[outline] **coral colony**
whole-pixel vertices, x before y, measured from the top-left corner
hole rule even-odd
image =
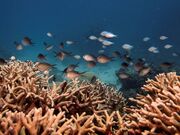
[[[52,76],[51,76],[46,72],[39,71],[36,64],[30,61],[23,62],[16,60],[10,60],[5,64],[0,66],[0,135],[137,135],[141,134],[146,135],[180,135],[180,77],[174,72],[165,74],[163,73],[156,76],[154,80],[148,80],[142,88],[145,92],[145,94],[137,95],[136,98],[129,98],[130,101],[135,103],[131,106],[127,105],[128,100],[126,100],[121,93],[111,86],[104,84],[98,80],[92,83],[92,82],[75,79],[69,82],[65,81],[59,83],[51,81]]]

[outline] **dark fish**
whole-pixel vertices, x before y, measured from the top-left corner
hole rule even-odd
[[[164,62],[159,65],[163,68],[168,68],[172,67],[173,63],[168,62]]]
[[[144,67],[144,64],[140,62],[138,62],[134,64],[134,69],[137,73],[138,72]]]
[[[105,55],[101,54],[103,55],[99,55],[97,58],[97,61],[100,63],[104,64],[109,62],[113,60],[111,59],[114,57],[109,57]]]
[[[129,55],[125,54],[125,56],[124,54],[122,58],[125,62],[129,63],[133,60],[132,59]]]
[[[33,45],[34,44],[30,38],[28,37],[24,37],[22,41],[22,43],[24,46]]]
[[[65,55],[68,56],[72,56],[72,52],[68,52],[63,50],[59,50]]]
[[[93,76],[90,81],[90,83],[94,84],[97,80],[97,77],[95,76]]]
[[[60,51],[61,52],[54,52],[55,54],[55,58],[56,56],[59,60],[63,61],[65,57],[65,54]]]
[[[65,60],[63,59],[67,56],[72,56],[72,53],[71,52],[67,52],[62,50],[58,52],[53,52],[57,55],[54,56],[61,60]]]
[[[77,71],[69,71],[71,72],[67,72],[65,76],[65,77],[69,79],[73,79],[78,78],[85,73],[87,72],[81,72],[81,73]]]
[[[61,71],[63,74],[68,72],[68,67],[67,67],[62,71]]]
[[[120,72],[117,74],[120,79],[129,79],[130,77],[130,75],[124,72]]]
[[[113,53],[112,51],[112,56],[115,57],[119,57],[120,59],[121,55],[119,51],[114,51]]]
[[[126,69],[124,68],[120,68],[118,71],[118,73],[126,72]]]
[[[79,63],[75,64],[72,64],[68,65],[66,72],[74,71],[75,69],[76,68],[77,68]]]
[[[61,91],[64,91],[67,85],[67,83],[68,82],[64,81],[63,82],[59,84]]]
[[[0,65],[3,65],[7,64],[6,60],[2,58],[0,58]]]
[[[40,71],[46,71],[54,67],[56,65],[54,65],[47,63],[43,62],[39,62],[36,64],[36,68]]]
[[[95,67],[96,66],[96,62],[94,61],[88,61],[87,64],[88,67],[91,68]]]
[[[139,71],[139,76],[143,77],[144,76],[148,75],[150,72],[151,71],[151,67],[145,67]]]
[[[47,60],[46,57],[46,55],[39,53],[37,57],[39,60]]]
[[[77,68],[79,63],[75,64],[71,64],[66,67],[62,72],[65,73],[70,72],[75,70],[75,68]]]
[[[138,61],[140,63],[145,63],[146,60],[143,58],[138,58],[137,62]]]
[[[64,43],[62,41],[59,46],[60,46],[61,49],[65,48],[64,47]]]
[[[16,46],[16,50],[22,50],[23,48],[22,44],[19,43],[15,41],[14,43]]]
[[[129,64],[125,62],[124,62],[120,64],[122,65],[121,66],[124,68],[128,68]]]

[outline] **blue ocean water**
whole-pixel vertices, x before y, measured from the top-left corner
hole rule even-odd
[[[59,49],[59,43],[68,40],[76,41],[76,44],[72,45],[65,45],[64,50],[80,55],[91,54],[98,56],[98,50],[102,50],[102,46],[99,42],[95,42],[87,39],[88,36],[93,35],[98,36],[103,31],[109,31],[119,36],[117,38],[110,40],[115,43],[111,46],[104,49],[106,55],[110,55],[114,51],[119,51],[123,53],[122,44],[129,44],[133,46],[131,53],[131,57],[134,59],[139,58],[145,58],[154,65],[158,65],[162,62],[171,62],[175,64],[177,70],[179,70],[180,40],[179,36],[180,34],[180,0],[100,0],[24,0],[8,0],[0,2],[0,14],[1,18],[0,25],[0,57],[7,59],[13,56],[21,60],[30,60],[37,61],[37,55],[40,53],[47,55],[47,62],[57,65],[57,69],[62,71],[68,64],[76,63],[80,63],[79,70],[91,72],[97,75],[104,81],[117,85],[117,79],[115,73],[120,67],[121,60],[117,59],[114,61],[107,64],[98,64],[92,69],[87,68],[86,63],[82,60],[77,60],[70,58],[65,59],[64,61],[60,61],[55,58],[53,52],[47,52],[44,48],[43,42],[51,43],[55,46],[54,49],[55,51]],[[18,51],[13,43],[15,41],[19,42],[26,36],[30,37],[35,44],[31,46],[24,47],[24,50]],[[147,49],[152,46],[159,48],[159,53],[155,54],[148,51]],[[163,41],[158,40],[161,35],[167,36],[169,38]],[[170,44],[174,47],[168,49],[164,49],[163,45]],[[54,38],[50,38],[45,34],[50,31],[54,36]],[[149,42],[144,42],[141,40],[145,37],[150,37]],[[179,56],[172,56],[172,53],[175,53]]]

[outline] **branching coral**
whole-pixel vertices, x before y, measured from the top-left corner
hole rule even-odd
[[[148,80],[146,85],[143,86],[143,90],[147,91],[148,93],[146,96],[142,95],[138,95],[136,99],[129,99],[135,102],[138,106],[139,107],[135,107],[127,108],[127,111],[130,113],[125,115],[125,123],[128,128],[129,133],[136,134],[146,134],[150,135],[159,134],[165,135],[163,134],[176,134],[176,135],[180,134],[180,76],[179,76],[174,73],[170,73],[166,74],[160,74],[155,77],[155,80]]]
[[[58,85],[54,83],[50,87],[48,74],[46,74],[39,72],[35,65],[31,62],[27,62],[13,61],[4,66],[1,66],[0,73],[0,111],[7,109],[14,111],[23,111],[27,113],[34,107],[41,107],[46,108],[44,107],[54,108],[57,114],[60,111],[64,111],[70,116],[71,114],[82,113],[85,111],[86,113],[91,114],[95,111],[103,109],[108,109],[108,111],[119,110],[123,113],[123,107],[125,106],[125,102],[122,94],[111,87],[105,85],[97,81],[94,85],[87,82],[81,82],[78,80],[74,80],[69,83],[63,82]]]
[[[122,114],[125,104],[125,100],[120,92],[116,91],[113,87],[107,86],[103,84],[98,81],[94,84],[84,81],[80,82],[80,81],[76,79],[66,85],[63,90],[58,88],[55,83],[52,88],[52,92],[57,91],[58,94],[57,94],[53,96],[54,102],[54,107],[56,108],[60,108],[61,110],[71,114],[82,113],[85,111],[87,114],[91,114],[96,111],[102,110],[106,110],[109,112],[116,110],[120,111]]]
[[[76,134],[82,135],[83,134],[93,134],[97,133],[114,134],[120,131],[120,127],[122,122],[120,114],[123,114],[123,109],[125,105],[125,100],[120,92],[111,87],[101,83],[102,82],[97,81],[93,84],[86,81],[81,81],[76,79],[68,83],[65,81],[59,84],[53,82],[52,85],[49,82],[49,75],[42,72],[38,71],[35,64],[31,62],[11,61],[4,66],[0,66],[0,118],[1,116],[0,125],[0,134],[18,134],[20,133],[36,135],[37,134],[55,134],[65,134],[69,135]]]
[[[47,109],[46,113],[44,115],[41,108],[38,109],[34,108],[27,114],[22,113],[24,112],[10,112],[12,111],[5,112],[0,115],[0,135],[9,134],[17,135],[21,133],[21,134],[40,135],[38,134],[45,135],[51,134],[54,135],[85,135],[106,134],[111,135],[120,134],[122,127],[122,119],[120,115],[119,111],[114,112],[109,115],[106,110],[100,113],[95,113],[92,115],[88,115],[85,113],[80,114],[82,115],[77,114],[74,116],[72,115],[70,119],[66,119],[65,117],[65,113],[61,111],[58,115],[54,115],[54,109]]]
[[[47,105],[52,104],[49,102],[50,100],[46,89],[48,88],[48,82],[49,78],[48,75],[42,73],[38,71],[34,64],[31,62],[27,62],[13,61],[8,63],[7,64],[7,65],[0,66],[0,111],[2,111],[6,109],[9,109],[15,111],[24,111],[28,112],[29,111],[34,107],[38,107],[44,105],[42,104]]]
[[[51,85],[49,82],[49,74],[39,71],[34,63],[30,62],[10,61],[6,65],[0,66],[0,135],[12,134],[16,135],[21,134],[27,134],[34,135],[39,134],[46,135],[50,134],[55,135],[93,135],[100,134],[113,135],[136,134],[152,135],[157,134],[174,134],[178,135],[180,131],[180,77],[174,73],[162,74],[157,75],[154,80],[148,80],[146,85],[143,86],[143,90],[147,92],[147,95],[138,95],[137,98],[130,98],[131,101],[135,102],[137,106],[126,107],[127,114],[124,114],[125,100],[120,92],[113,88],[104,84],[97,80],[93,84],[89,82],[76,79],[69,82],[64,81],[59,84],[53,82]]]
[[[100,109],[102,108],[108,110],[108,112],[110,112],[119,110],[121,113],[124,112],[124,108],[126,105],[125,99],[122,94],[122,93],[117,91],[114,87],[108,86],[99,81],[96,81],[94,84],[94,92],[97,91],[99,91],[99,93],[102,92],[102,93],[101,97],[105,99],[105,104],[102,104],[98,106],[101,107]]]
[[[55,132],[63,133],[70,127],[68,126],[71,121],[67,121],[65,117],[64,112],[60,112],[58,115],[54,115],[54,110],[52,109],[48,109],[46,113],[44,115],[41,108],[39,109],[33,108],[27,115],[22,112],[14,112],[14,113],[10,111],[0,115],[0,133],[1,135],[8,134],[18,135],[20,133],[24,132],[24,134],[36,135],[40,134],[45,135]]]

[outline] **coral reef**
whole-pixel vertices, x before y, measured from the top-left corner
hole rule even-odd
[[[65,82],[65,81],[59,84],[54,83],[51,85],[48,83],[50,78],[47,73],[39,72],[35,65],[31,62],[27,62],[13,61],[4,66],[1,66],[0,71],[0,111],[7,109],[14,111],[22,111],[28,113],[32,108],[37,107],[44,107],[48,106],[50,108],[54,108],[59,111],[65,111],[68,113],[75,114],[81,110],[85,111],[88,113],[92,113],[99,110],[106,109],[109,111],[117,110],[121,110],[122,113],[125,105],[124,99],[121,93],[110,87],[103,84],[98,81],[95,82],[95,84],[91,84],[85,81],[81,82],[77,79],[72,81],[69,83]]]
[[[128,129],[129,134],[146,134],[150,135],[159,134],[157,135],[163,134],[161,135],[170,134],[176,134],[176,135],[180,134],[180,76],[176,75],[176,73],[170,73],[166,74],[162,73],[162,74],[157,75],[154,80],[147,80],[147,84],[142,87],[142,89],[146,91],[148,95],[139,95],[134,99],[135,98],[130,98],[130,100],[135,102],[137,105],[126,109],[128,113],[124,116],[125,125]]]
[[[107,110],[110,114],[113,111],[120,111],[122,114],[124,111],[124,106],[126,105],[125,100],[120,92],[116,91],[114,88],[107,86],[101,82],[97,81],[93,84],[90,83],[86,81],[81,81],[77,79],[75,79],[68,83],[64,81],[58,85],[54,83],[48,92],[52,99],[53,105],[52,107],[54,108],[56,112],[61,111],[65,111],[66,113],[66,117],[71,117],[69,116],[74,115],[77,113],[81,114],[81,113],[85,112],[88,114],[92,114],[97,111]]]
[[[8,109],[14,111],[23,111],[28,112],[34,107],[39,107],[46,104],[46,105],[53,104],[49,101],[51,101],[51,96],[50,98],[47,91],[48,87],[48,81],[51,77],[39,71],[38,70],[33,62],[32,62],[11,61],[7,63],[7,65],[0,66],[0,111],[2,111]]]
[[[92,83],[91,82],[75,79],[69,82],[65,81],[60,83],[50,82],[51,77],[47,71],[43,72],[39,71],[35,63],[29,61],[23,62],[14,60],[0,66],[0,135],[7,135],[11,134],[16,135],[20,134],[29,135],[40,135],[38,134],[47,135],[51,134],[54,135],[118,135],[137,134],[152,135],[156,134],[161,135],[167,135],[172,134],[179,135],[180,131],[180,76],[176,75],[176,73],[160,74],[156,76],[154,80],[148,79],[142,89],[144,93],[139,95],[135,98],[130,98],[131,101],[134,102],[133,106],[127,107],[125,100],[121,92],[119,92],[114,88],[103,83],[98,80]]]
[[[120,128],[120,123],[118,126],[118,122],[122,123],[120,115],[123,113],[123,109],[126,104],[122,94],[112,87],[106,85],[97,80],[93,84],[89,82],[76,79],[69,82],[64,81],[59,84],[55,83],[50,84],[49,79],[53,77],[51,75],[50,78],[48,72],[40,72],[37,67],[33,62],[10,61],[6,65],[0,66],[0,115],[1,119],[0,124],[0,128],[1,134],[18,134],[21,132],[34,135],[37,134],[49,134],[49,132],[53,134],[77,134],[96,133],[94,132],[103,133],[112,133],[119,132]],[[67,126],[67,122],[70,127],[68,130],[63,125]]]
[[[45,135],[51,134],[54,135],[83,135],[90,134],[88,135],[103,134],[119,134],[121,133],[122,123],[122,119],[119,113],[119,111],[115,111],[109,115],[106,111],[95,113],[91,115],[87,115],[86,113],[82,113],[81,115],[77,114],[74,117],[73,114],[69,120],[65,116],[65,112],[61,112],[56,115],[54,115],[54,109],[48,109],[44,115],[43,112],[41,108],[38,109],[34,108],[27,114],[22,113],[24,112],[12,112],[10,111],[1,113],[0,116],[0,135],[11,134],[16,135],[21,134],[40,135],[38,134]]]

